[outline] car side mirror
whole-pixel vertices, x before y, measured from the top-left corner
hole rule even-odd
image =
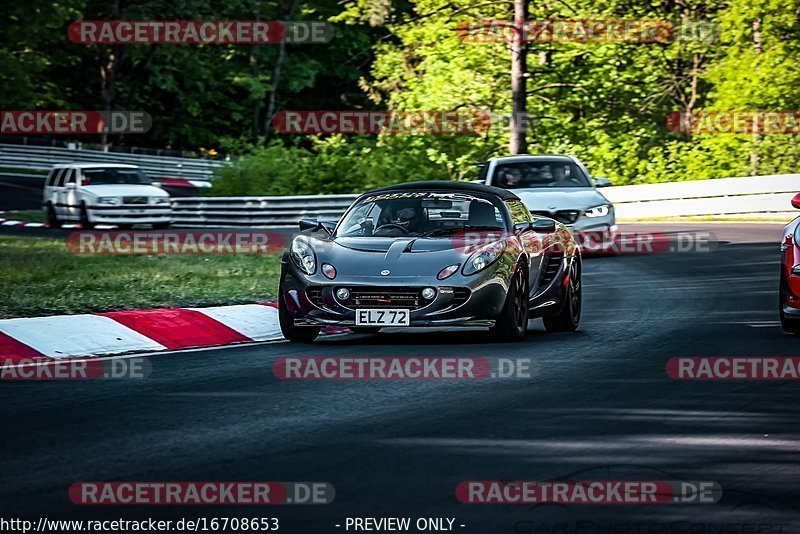
[[[65,188],[68,190],[75,190],[77,187],[76,183],[72,182],[65,184]]]
[[[329,235],[333,235],[337,223],[329,221],[320,221],[319,224],[322,229],[326,231]]]
[[[794,208],[800,209],[800,193],[798,193],[792,198],[791,203]]]
[[[595,183],[597,188],[604,187],[608,187],[613,185],[613,184],[611,180],[607,178],[600,177],[598,178],[594,178]]]
[[[306,218],[299,221],[299,228],[301,232],[312,232],[317,231],[321,229],[325,230],[329,235],[332,235],[336,225],[335,223],[327,221],[319,221],[316,219],[310,218]]]
[[[554,220],[547,218],[540,218],[529,224],[530,224],[530,229],[535,232],[540,233],[551,233],[555,232],[556,228],[556,223]]]
[[[321,227],[320,222],[316,219],[310,218],[304,218],[299,221],[299,228],[301,232],[311,231],[309,232],[318,231]]]

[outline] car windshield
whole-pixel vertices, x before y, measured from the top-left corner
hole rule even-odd
[[[571,188],[582,187],[591,187],[592,185],[584,173],[574,162],[567,160],[538,160],[532,161],[499,164],[495,169],[492,181],[493,186],[509,189],[534,188],[563,187]]]
[[[84,185],[101,185],[124,184],[134,184],[147,185],[151,183],[150,179],[140,169],[126,168],[93,168],[89,169],[83,169],[82,173]]]
[[[336,237],[414,236],[419,237],[445,235],[463,230],[476,229],[504,230],[505,226],[504,219],[499,207],[501,201],[460,193],[414,192],[397,192],[372,195],[363,198],[352,208],[338,226]]]

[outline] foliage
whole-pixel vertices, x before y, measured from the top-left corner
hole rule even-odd
[[[229,151],[236,164],[224,170],[212,194],[344,193],[391,182],[418,179],[466,179],[474,177],[474,163],[507,152],[508,134],[498,129],[482,135],[287,136],[265,131],[268,96],[276,90],[278,109],[357,110],[483,110],[502,116],[510,112],[510,56],[507,42],[462,43],[455,30],[460,22],[484,18],[511,20],[512,2],[474,0],[298,0],[296,20],[329,20],[337,33],[329,45],[288,45],[280,84],[273,79],[278,47],[239,45],[136,45],[117,50],[66,43],[66,27],[71,20],[115,18],[142,19],[276,19],[285,12],[287,0],[133,0],[123,3],[94,0],[6,0],[7,23],[0,35],[0,101],[4,109],[101,109],[105,103],[99,74],[113,52],[119,56],[111,105],[115,109],[143,109],[153,117],[154,127],[147,136],[113,137],[111,143],[183,149],[216,148]],[[800,146],[795,135],[685,135],[669,131],[666,118],[673,112],[712,110],[795,110],[800,108],[800,22],[794,0],[575,0],[530,2],[530,19],[668,20],[684,29],[697,22],[717,31],[700,34],[700,38],[651,43],[591,42],[587,43],[535,42],[528,45],[528,108],[535,121],[528,135],[531,153],[572,153],[583,159],[592,172],[620,184],[714,178],[739,175],[795,172],[800,162]]]

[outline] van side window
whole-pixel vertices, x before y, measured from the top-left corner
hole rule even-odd
[[[65,184],[70,183],[75,183],[76,179],[76,173],[75,169],[69,169],[67,172],[66,177],[64,181]]]
[[[53,186],[55,187],[59,187],[63,186],[63,179],[67,169],[58,169],[53,181]]]
[[[57,171],[56,169],[51,169],[48,174],[45,181],[45,185],[47,186],[51,186],[53,185],[54,177]]]

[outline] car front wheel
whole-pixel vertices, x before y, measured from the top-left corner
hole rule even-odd
[[[495,326],[490,329],[491,333],[503,341],[510,341],[521,340],[526,336],[529,313],[527,274],[524,268],[518,268],[511,281],[510,288],[503,308]]]
[[[288,341],[298,343],[312,343],[318,336],[320,331],[320,327],[310,327],[296,326],[293,318],[287,309],[285,301],[286,296],[283,290],[279,291],[278,313],[279,323],[282,334]]]
[[[93,224],[89,218],[88,211],[85,204],[82,203],[80,209],[80,224],[83,230],[93,229]]]
[[[783,309],[784,303],[783,293],[785,286],[785,282],[783,278],[783,272],[781,275],[781,288],[779,302],[779,310],[781,326],[785,333],[800,335],[800,319],[796,319],[786,316]]]

